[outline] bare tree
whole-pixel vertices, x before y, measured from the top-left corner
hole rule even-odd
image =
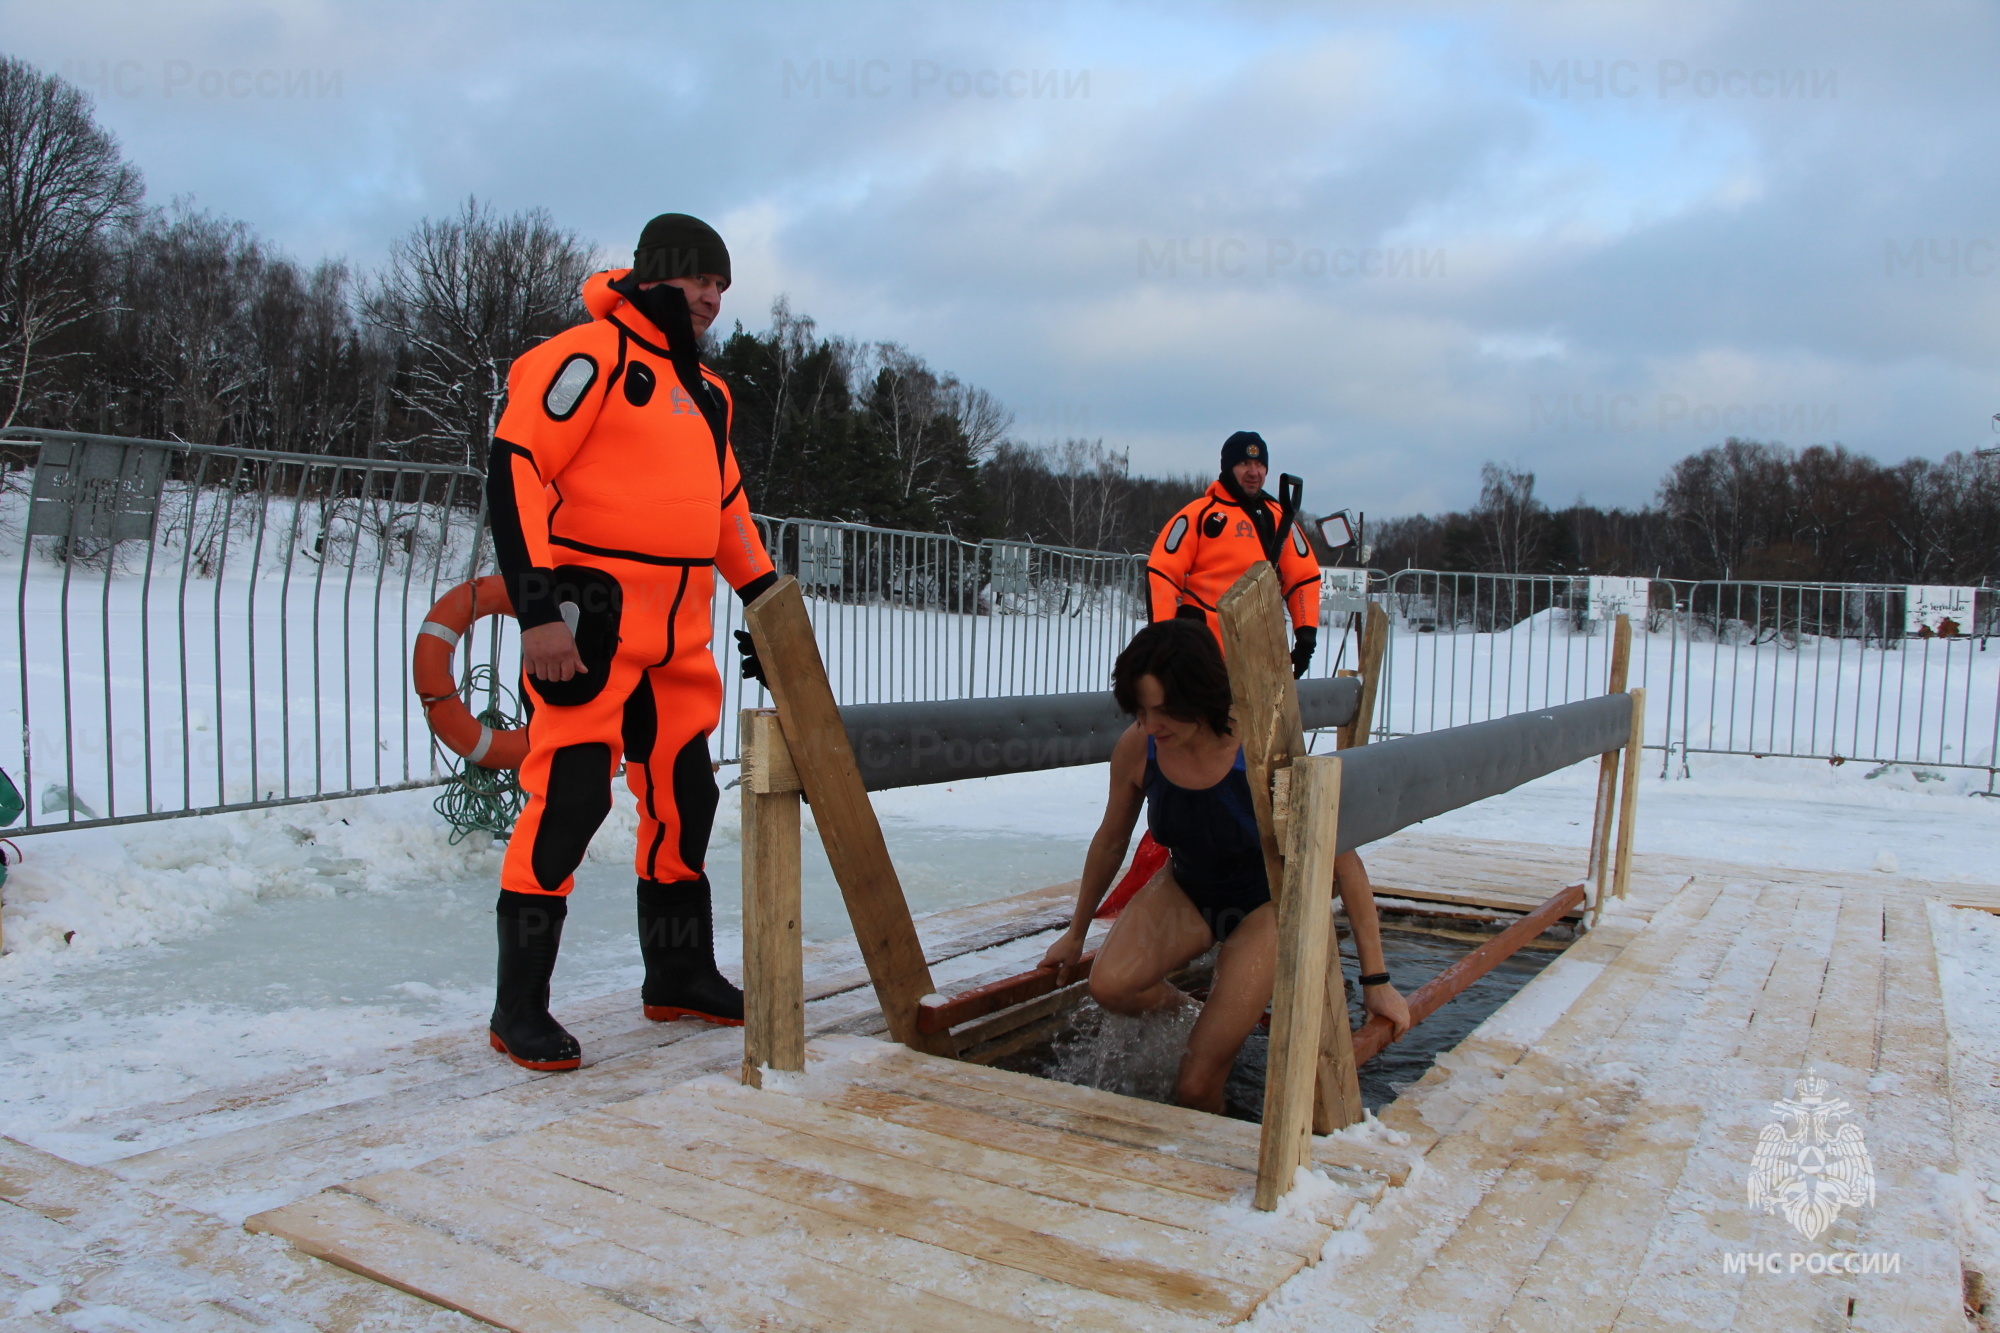
[[[1491,547],[1494,565],[1498,572],[1517,573],[1533,566],[1541,553],[1535,549],[1541,506],[1534,496],[1534,473],[1489,462],[1482,466],[1481,500],[1474,515]]]
[[[504,403],[508,368],[520,352],[583,318],[578,288],[597,263],[596,251],[573,232],[559,228],[541,208],[500,218],[476,198],[469,198],[455,217],[423,220],[391,248],[389,262],[364,307],[367,319],[390,339],[401,361],[397,399],[419,428],[406,444],[426,445],[432,457],[480,465]]]
[[[157,400],[162,433],[201,443],[258,443],[225,429],[240,418],[243,398],[259,376],[249,316],[266,272],[264,252],[245,226],[193,210],[186,201],[177,200],[168,216],[152,215],[127,238],[120,280],[120,308],[129,330],[143,387]]]
[[[133,208],[141,194],[140,174],[121,159],[115,140],[95,123],[89,99],[75,87],[16,58],[0,56],[0,347],[12,386],[3,426],[12,424],[27,397],[49,339],[90,314],[89,279],[105,228]]]

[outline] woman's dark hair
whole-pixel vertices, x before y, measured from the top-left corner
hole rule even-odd
[[[1154,623],[1140,630],[1120,653],[1113,667],[1112,684],[1115,701],[1126,714],[1137,714],[1136,685],[1141,676],[1150,675],[1160,682],[1164,696],[1163,709],[1169,716],[1185,721],[1204,723],[1221,736],[1230,734],[1231,687],[1221,652],[1205,626],[1185,618]]]

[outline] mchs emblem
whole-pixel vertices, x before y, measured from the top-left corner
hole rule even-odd
[[[1778,1119],[1761,1130],[1747,1184],[1749,1204],[1767,1213],[1779,1210],[1807,1242],[1813,1241],[1833,1223],[1842,1208],[1872,1205],[1875,1197],[1873,1164],[1859,1125],[1834,1123],[1852,1114],[1852,1108],[1842,1099],[1827,1097],[1831,1084],[1810,1071],[1794,1082],[1794,1097],[1772,1103]]]

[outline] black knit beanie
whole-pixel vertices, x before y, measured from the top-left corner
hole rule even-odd
[[[1221,452],[1221,470],[1226,473],[1237,464],[1246,461],[1255,461],[1269,466],[1269,449],[1260,435],[1254,432],[1239,431],[1234,433],[1224,442]]]
[[[634,253],[634,275],[639,282],[663,281],[674,278],[716,274],[722,277],[726,289],[731,276],[729,254],[720,235],[705,222],[685,214],[669,213],[656,216],[644,228]]]

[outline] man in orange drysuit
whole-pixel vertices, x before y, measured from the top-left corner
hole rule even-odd
[[[1238,431],[1223,444],[1219,479],[1171,519],[1156,541],[1148,560],[1152,619],[1185,618],[1201,620],[1220,643],[1220,629],[1216,614],[1220,599],[1256,561],[1269,559],[1276,567],[1295,635],[1291,660],[1295,677],[1303,677],[1315,652],[1320,598],[1319,567],[1297,518],[1301,497],[1298,479],[1281,475],[1279,501],[1261,491],[1268,474],[1268,447],[1257,433]],[[1367,935],[1375,936],[1372,887],[1359,854],[1350,850],[1335,858],[1335,883],[1352,915],[1370,917]],[[1411,1023],[1407,1003],[1384,972],[1360,976],[1365,1009],[1389,1018],[1398,1037]],[[1149,832],[1133,862],[1143,881],[1165,859],[1159,845],[1148,859]]]
[[[611,805],[611,779],[621,754],[638,807],[638,924],[646,974],[642,999],[647,1017],[741,1023],[742,994],[715,969],[709,881],[702,871],[718,795],[706,742],[719,717],[723,689],[709,647],[716,570],[748,601],[775,582],[727,436],[732,402],[722,381],[698,363],[697,340],[715,318],[731,272],[722,238],[698,219],[667,213],[646,224],[631,269],[595,274],[582,288],[591,319],[520,355],[510,370],[508,402],[493,442],[487,492],[497,556],[521,625],[529,748],[520,779],[529,799],[507,847],[498,905],[499,967],[490,1042],[517,1063],[536,1069],[575,1069],[582,1057],[577,1041],[548,1013],[549,989],[575,869]]]
[[[1222,595],[1258,560],[1269,560],[1276,568],[1294,630],[1292,661],[1295,677],[1303,675],[1315,651],[1320,602],[1319,567],[1297,518],[1300,497],[1296,478],[1281,477],[1281,501],[1262,492],[1268,472],[1268,447],[1257,433],[1238,430],[1222,446],[1220,475],[1202,496],[1179,511],[1158,536],[1148,560],[1151,619],[1189,618],[1203,621],[1220,642],[1217,608]]]

